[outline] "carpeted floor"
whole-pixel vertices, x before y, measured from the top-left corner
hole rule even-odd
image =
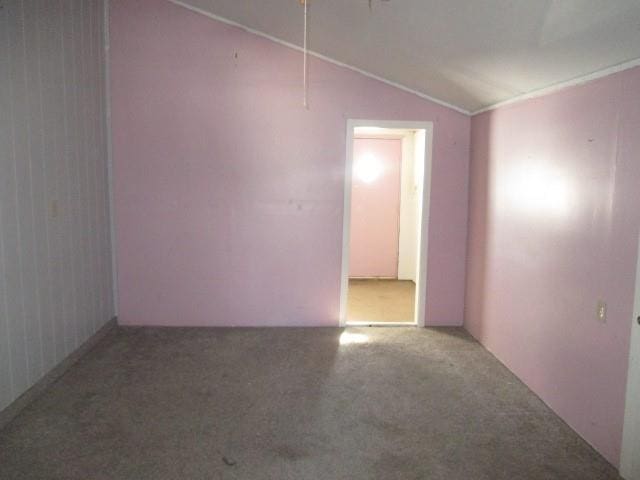
[[[613,467],[608,464],[493,357],[461,329],[378,328],[342,329],[173,329],[115,329],[0,433],[0,479],[185,480],[199,479],[392,480],[523,480],[528,479],[601,480],[618,478]]]
[[[415,302],[415,283],[411,281],[387,279],[349,279],[347,320],[351,322],[414,322]]]

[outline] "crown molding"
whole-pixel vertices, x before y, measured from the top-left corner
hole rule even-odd
[[[592,81],[617,73],[640,66],[640,58],[602,69],[592,73],[557,83],[516,96],[506,100],[498,102],[482,108],[471,113],[472,117],[473,116],[492,110],[519,102],[544,96],[572,87],[583,85]]]

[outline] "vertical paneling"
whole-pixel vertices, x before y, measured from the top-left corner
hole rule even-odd
[[[63,31],[61,43],[64,82],[63,95],[65,113],[63,123],[65,134],[65,141],[64,145],[66,193],[65,198],[65,228],[68,233],[64,257],[67,277],[70,281],[67,295],[71,302],[71,308],[65,320],[65,352],[70,352],[79,344],[77,321],[80,315],[80,286],[79,267],[80,261],[78,253],[79,245],[78,216],[79,206],[77,181],[75,180],[77,147],[77,131],[75,101],[75,93],[77,89],[74,71],[74,60],[76,49],[75,33],[73,29],[73,0],[62,0],[63,11],[62,15]]]
[[[65,294],[62,255],[62,246],[64,241],[63,222],[60,217],[62,211],[60,195],[64,163],[63,151],[64,133],[63,122],[59,121],[64,115],[64,107],[60,39],[62,30],[61,13],[62,4],[58,1],[41,3],[44,9],[40,18],[43,23],[42,33],[40,37],[41,62],[42,76],[49,80],[43,84],[43,119],[45,139],[45,150],[49,152],[53,160],[45,162],[45,176],[47,180],[47,188],[49,226],[48,244],[50,261],[49,266],[50,283],[53,287],[48,290],[52,306],[49,325],[53,340],[45,351],[45,365],[48,367],[57,363],[64,355],[64,344],[63,339],[65,334],[63,320],[66,314]]]
[[[1,8],[0,13],[0,86],[7,86],[0,89],[0,153],[0,173],[0,228],[0,405],[5,405],[9,403],[15,390],[13,379],[12,351],[9,334],[9,324],[8,319],[14,312],[10,308],[10,303],[15,306],[15,302],[10,302],[7,295],[8,290],[6,278],[9,273],[16,273],[15,262],[7,261],[7,253],[12,247],[15,251],[15,220],[11,221],[7,218],[9,211],[8,207],[14,205],[13,196],[9,186],[13,175],[11,150],[11,110],[9,85],[10,79],[8,41],[8,21],[7,8]],[[14,231],[14,241],[10,240],[9,229]]]
[[[105,111],[103,0],[0,0],[0,410],[9,404],[113,316],[111,257],[107,176],[107,145]]]
[[[98,128],[101,153],[107,156],[107,161],[100,161],[98,167],[99,204],[103,207],[100,209],[101,243],[103,249],[110,249],[113,232],[111,226],[110,196],[109,161],[110,150],[108,126],[109,107],[108,102],[109,94],[107,80],[109,73],[107,69],[107,51],[101,42],[98,49],[99,58],[97,60],[99,71],[98,78],[100,83],[99,88],[106,95],[101,95],[98,100],[98,108],[101,113],[98,118]],[[113,286],[116,273],[112,268],[115,252],[111,251],[112,257],[100,256],[100,260],[102,264],[102,271],[103,289],[107,292],[107,296],[103,299],[104,303],[103,308],[108,308],[112,305],[117,305]],[[99,37],[104,39],[108,27],[107,18],[108,2],[98,2],[99,6],[97,14],[100,21]],[[117,311],[114,306],[114,315],[117,315]]]
[[[10,74],[9,82],[11,105],[11,152],[12,156],[11,167],[12,180],[7,174],[8,185],[3,185],[14,197],[15,205],[7,205],[8,217],[14,217],[15,224],[6,228],[8,236],[15,231],[15,238],[9,238],[15,242],[15,250],[7,256],[15,255],[17,261],[12,270],[7,272],[8,298],[17,298],[20,303],[19,308],[13,308],[9,318],[9,334],[16,371],[14,376],[17,391],[21,391],[31,383],[29,367],[35,352],[28,343],[28,333],[34,322],[33,304],[28,298],[36,291],[33,281],[33,238],[30,231],[33,220],[30,191],[31,185],[29,171],[31,161],[28,146],[28,130],[26,100],[26,92],[24,14],[22,2],[8,1],[7,10],[8,18],[7,22],[8,62]]]
[[[75,47],[74,64],[76,88],[72,89],[75,99],[76,128],[78,133],[76,147],[77,147],[75,172],[77,177],[78,195],[80,199],[88,199],[85,171],[87,160],[86,135],[85,108],[84,100],[85,96],[86,84],[84,73],[85,56],[87,55],[86,44],[86,34],[87,26],[83,24],[84,0],[74,0],[73,15],[74,36],[79,40]],[[87,269],[88,260],[87,255],[87,246],[89,233],[87,226],[87,210],[78,205],[78,227],[80,234],[80,239],[78,251],[78,257],[80,261],[80,316],[77,320],[78,338],[85,338],[89,332],[88,326],[92,320],[90,315],[89,304],[90,305]]]

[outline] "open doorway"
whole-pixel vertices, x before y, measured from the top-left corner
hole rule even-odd
[[[345,325],[424,325],[426,290],[428,221],[431,163],[432,126],[431,122],[411,122],[348,120],[347,125],[347,159],[346,163],[340,324]]]
[[[640,460],[638,456],[640,449],[640,238],[638,244],[638,252],[634,306],[632,321],[626,397],[620,472],[623,478],[627,480],[640,480]]]

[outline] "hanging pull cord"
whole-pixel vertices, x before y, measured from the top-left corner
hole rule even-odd
[[[303,104],[304,108],[308,109],[308,87],[307,68],[308,46],[308,30],[307,26],[308,14],[308,4],[309,0],[303,0],[304,4],[304,29],[303,52]]]

